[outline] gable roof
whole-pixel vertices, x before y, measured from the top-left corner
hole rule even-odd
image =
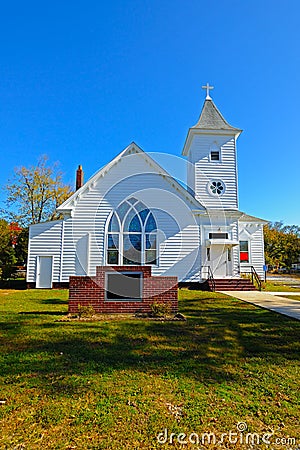
[[[203,129],[216,130],[224,130],[241,131],[241,130],[230,125],[224,118],[212,100],[210,98],[205,100],[200,116],[199,120],[193,128]]]
[[[58,212],[69,211],[73,209],[76,205],[77,201],[85,191],[93,187],[98,180],[102,177],[124,157],[133,154],[138,154],[151,166],[160,174],[172,185],[174,189],[181,193],[187,200],[191,202],[194,208],[199,209],[205,209],[205,207],[198,201],[174,178],[136,144],[133,142],[121,152],[111,161],[98,171],[79,189],[61,205],[57,209]]]

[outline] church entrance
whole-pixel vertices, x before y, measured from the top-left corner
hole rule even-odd
[[[210,261],[209,264],[215,278],[223,278],[232,276],[232,251],[231,247],[220,244],[221,245],[213,245],[210,247],[208,252]]]

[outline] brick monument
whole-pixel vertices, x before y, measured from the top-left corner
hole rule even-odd
[[[95,277],[81,276],[71,276],[69,286],[69,313],[78,313],[78,305],[85,306],[91,305],[94,309],[96,313],[122,313],[151,312],[151,303],[170,303],[172,307],[172,312],[177,312],[178,308],[178,282],[177,277],[171,276],[151,276],[151,266],[128,266],[97,266]]]

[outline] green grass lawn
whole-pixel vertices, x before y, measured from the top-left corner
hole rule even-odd
[[[219,440],[221,433],[237,432],[236,423],[247,422],[248,431],[260,434],[275,432],[271,439],[296,439],[299,446],[300,428],[299,424],[300,408],[299,384],[300,322],[253,306],[220,294],[180,290],[180,311],[186,315],[187,322],[151,321],[117,316],[99,321],[61,321],[67,310],[67,291],[34,290],[26,291],[2,291],[0,295],[1,329],[1,381],[0,408],[1,420],[0,449],[39,449],[159,449],[176,448],[192,449],[205,448],[224,448],[245,449],[250,447],[243,443],[215,445],[178,444],[164,444],[157,442],[156,436],[165,429],[170,433],[197,433],[199,437],[205,432],[215,433]],[[296,448],[285,443],[273,445],[277,449]],[[260,442],[259,449],[271,448]]]
[[[282,283],[278,282],[272,282],[268,281],[265,283],[264,281],[262,285],[263,291],[278,292],[298,292],[300,288],[292,285],[286,285]]]
[[[300,295],[287,295],[283,294],[279,296],[286,298],[293,300],[297,300],[300,301]]]

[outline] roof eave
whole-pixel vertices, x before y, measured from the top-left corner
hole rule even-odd
[[[244,223],[251,222],[256,223],[265,224],[269,223],[269,221],[253,216],[251,216],[237,209],[224,209],[223,208],[222,213],[225,217],[237,219],[241,222],[246,222]],[[212,217],[220,217],[220,209],[216,208],[217,209],[207,209],[203,211],[197,210],[193,210],[193,214],[197,215]]]
[[[144,151],[137,146],[138,145],[133,142],[128,146],[114,158],[108,163],[96,172],[83,186],[73,193],[71,197],[70,197],[61,205],[56,209],[57,212],[61,212],[65,211],[68,212],[72,211],[76,204],[70,204],[75,201],[76,202],[85,191],[98,180],[98,178],[104,175],[113,165],[117,163],[124,154],[128,153],[133,150],[139,149],[139,151],[144,153]]]
[[[249,215],[245,213],[242,213],[242,215],[239,220],[241,222],[246,222],[244,223],[251,222],[265,224],[265,225],[269,223],[269,221],[264,219],[258,218],[259,217]]]
[[[68,199],[61,205],[57,208],[57,212],[63,212],[72,213],[72,211],[76,205],[77,201],[85,191],[95,184],[100,177],[105,175],[116,163],[120,161],[122,157],[133,152],[143,156],[147,160],[148,158],[148,163],[154,167],[156,167],[156,170],[170,182],[173,184],[174,188],[178,191],[189,201],[197,208],[197,207],[205,209],[204,205],[203,205],[194,197],[173,177],[164,169],[150,156],[145,152],[136,144],[133,142],[120,153],[111,161],[98,171],[79,189]]]
[[[244,130],[236,128],[228,129],[220,129],[198,128],[192,127],[190,128],[189,128],[182,152],[182,156],[187,156],[191,144],[192,138],[195,135],[220,135],[233,136],[237,139],[242,132]]]

